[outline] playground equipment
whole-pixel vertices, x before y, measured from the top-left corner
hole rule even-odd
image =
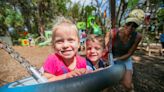
[[[19,39],[21,44],[21,46],[29,46],[30,44],[29,40],[27,39]]]
[[[0,88],[0,92],[96,92],[102,90],[107,87],[118,83],[121,79],[122,78],[125,71],[125,67],[122,65],[112,65],[99,71],[92,73],[76,77],[62,80],[58,81],[51,82],[47,82],[46,78],[42,77],[39,71],[34,67],[26,60],[22,57],[16,52],[8,45],[4,42],[0,40],[0,48],[4,49],[7,52],[21,64],[31,75],[30,77],[7,84],[1,87]]]
[[[35,46],[34,36],[36,35],[25,32],[27,34],[25,35],[24,36],[19,38],[18,41],[19,42],[21,46]]]
[[[86,30],[86,23],[84,22],[78,22],[77,24],[77,28],[81,30]]]
[[[102,31],[99,25],[97,25],[95,21],[95,17],[93,16],[89,16],[87,20],[87,28],[89,28],[93,29],[91,33],[98,35],[102,35]]]
[[[84,44],[86,40],[87,34],[91,34],[102,35],[102,31],[99,25],[96,24],[95,19],[96,19],[95,16],[89,16],[87,19],[87,23],[85,22],[77,22],[77,27],[79,31],[80,41],[81,45],[79,50],[83,52],[81,52],[79,53],[85,52],[85,44]]]
[[[35,43],[39,45],[39,46],[43,46],[50,45],[51,41],[52,31],[45,31],[45,36],[39,36],[39,37],[35,39]]]
[[[87,19],[87,24],[84,22],[78,22],[77,24],[77,28],[80,30],[84,30],[89,29],[89,32],[86,33],[92,33],[98,35],[102,35],[102,31],[99,25],[97,24],[96,24],[95,20],[95,16],[89,16]],[[91,31],[93,32],[90,32]]]

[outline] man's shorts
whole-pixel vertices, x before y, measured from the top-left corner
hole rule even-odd
[[[133,70],[132,60],[131,57],[126,60],[122,60],[114,61],[114,64],[124,64],[126,68],[126,70]]]

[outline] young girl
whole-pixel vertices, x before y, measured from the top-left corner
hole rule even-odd
[[[88,70],[95,70],[99,68],[103,68],[104,67],[104,63],[101,58],[105,47],[105,42],[103,38],[103,36],[97,36],[93,34],[91,36],[90,34],[87,38],[86,43],[86,53],[87,67]]]
[[[72,22],[68,20],[63,18],[63,19],[56,24],[53,28],[52,41],[52,45],[54,49],[55,52],[53,54],[49,55],[45,62],[43,66],[44,70],[44,76],[48,78],[49,81],[53,81],[60,80],[72,77],[81,75],[86,73],[86,62],[85,58],[82,57],[78,55],[77,54],[80,43],[78,35],[78,31],[76,27]]]

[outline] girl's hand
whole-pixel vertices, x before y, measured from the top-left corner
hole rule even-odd
[[[70,72],[66,74],[67,76],[67,78],[75,77],[76,76],[80,76],[80,75],[88,73],[87,69],[83,68],[79,69],[75,69],[75,70]]]
[[[53,78],[51,77],[55,77],[55,75],[49,73],[45,73],[42,75],[48,79]]]

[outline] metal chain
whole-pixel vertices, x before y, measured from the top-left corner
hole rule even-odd
[[[28,70],[29,70],[30,67],[32,67],[29,62],[29,61],[24,58],[25,57],[19,56],[21,55],[17,52],[10,46],[4,42],[0,39],[0,48],[5,50],[9,55],[17,61],[25,68]],[[30,71],[28,71],[28,72],[29,72]]]
[[[21,55],[17,52],[10,46],[4,42],[0,39],[0,48],[5,50],[9,55],[10,53],[10,56],[20,63],[29,73],[30,74],[40,83],[47,82],[47,79],[40,75],[42,74],[35,68],[37,67],[33,67],[29,62],[29,61],[24,58],[25,57],[19,56]]]

